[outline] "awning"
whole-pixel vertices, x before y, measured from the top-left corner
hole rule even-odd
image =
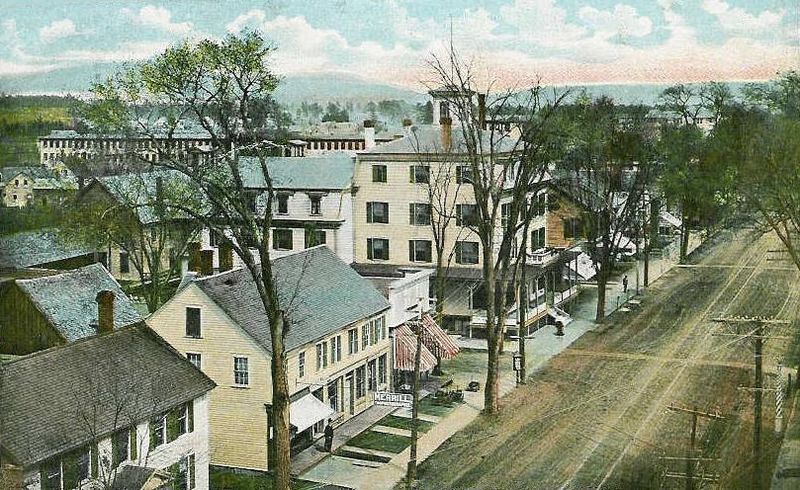
[[[395,329],[395,360],[394,368],[403,371],[414,371],[415,358],[417,341],[416,335],[412,331],[407,325],[401,325]],[[433,369],[437,363],[436,357],[430,351],[423,342],[421,347],[420,368],[421,372],[427,371]]]
[[[425,314],[423,317],[423,343],[434,355],[440,359],[448,360],[453,358],[459,353],[459,348],[447,334],[436,322],[431,315]]]
[[[303,431],[320,421],[324,420],[335,413],[331,407],[321,401],[312,394],[308,394],[290,404],[290,424],[295,427],[298,433]]]

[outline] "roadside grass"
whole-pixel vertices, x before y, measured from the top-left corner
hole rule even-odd
[[[396,454],[402,452],[405,448],[409,446],[412,438],[390,434],[380,433],[368,430],[356,436],[348,441],[346,445],[367,449],[390,452]]]
[[[434,402],[432,396],[428,396],[420,400],[419,409],[420,413],[439,417],[443,417],[453,411],[458,404],[454,402]]]
[[[392,459],[387,457],[373,454],[366,454],[348,450],[343,448],[340,448],[333,452],[335,455],[351,459],[355,459],[372,462],[383,463],[387,463]]]
[[[262,475],[240,474],[225,471],[215,470],[210,471],[210,489],[217,490],[270,490],[275,489],[272,475]],[[319,483],[307,480],[294,479],[291,486],[292,490],[309,490],[313,488],[319,488]]]
[[[412,419],[393,415],[388,415],[379,421],[376,425],[380,425],[399,429],[412,430],[413,423]],[[426,432],[432,428],[435,424],[431,422],[423,420],[418,420],[417,426],[420,432]]]

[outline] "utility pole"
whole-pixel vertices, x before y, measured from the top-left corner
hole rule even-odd
[[[762,397],[764,391],[772,391],[763,387],[763,371],[762,367],[763,357],[763,341],[768,338],[777,339],[791,339],[791,337],[764,335],[763,325],[768,324],[788,325],[790,321],[761,317],[722,317],[713,319],[713,321],[729,324],[735,324],[756,325],[755,329],[743,335],[737,333],[729,334],[713,334],[720,336],[736,336],[745,339],[750,338],[754,339],[754,347],[755,381],[753,387],[743,387],[739,388],[749,391],[753,391],[754,398],[753,413],[754,423],[753,444],[754,469],[753,474],[753,489],[761,488],[762,477],[761,470]]]
[[[418,305],[419,314],[415,322],[416,336],[416,346],[414,370],[412,404],[412,416],[411,437],[410,456],[407,467],[406,484],[406,489],[415,489],[417,486],[417,458],[418,424],[419,394],[421,353],[422,343],[422,299],[420,298]]]
[[[696,405],[691,409],[677,406],[673,404],[666,407],[671,411],[688,414],[692,415],[692,426],[691,430],[690,443],[685,457],[666,457],[661,459],[678,460],[685,460],[685,474],[675,473],[667,473],[665,476],[672,478],[682,478],[686,480],[686,490],[694,490],[695,484],[694,468],[696,464],[702,461],[714,461],[710,458],[703,458],[695,456],[695,452],[698,416],[714,420],[721,420],[725,417],[715,412],[709,412],[699,411]],[[699,480],[707,480],[704,474]]]

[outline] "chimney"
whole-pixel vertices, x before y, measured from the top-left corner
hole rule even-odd
[[[442,147],[444,151],[450,151],[452,142],[452,119],[449,117],[442,117],[440,120],[441,127],[441,131]]]
[[[204,276],[208,276],[213,275],[214,271],[213,262],[214,254],[213,250],[203,250],[200,252],[201,256],[201,274]]]
[[[375,134],[374,121],[370,120],[365,120],[363,124],[364,126],[364,149],[369,150],[375,147]]]
[[[225,271],[232,270],[233,266],[233,249],[231,243],[223,242],[219,247],[219,268],[220,272]]]
[[[96,299],[98,306],[98,325],[97,329],[99,334],[106,334],[114,331],[114,292],[109,290],[103,290],[97,293]]]
[[[487,128],[486,121],[486,94],[480,93],[477,94],[478,100],[478,113],[480,128],[484,130]]]
[[[189,271],[196,272],[201,272],[201,242],[192,242],[188,244],[189,258],[189,262],[188,267]]]

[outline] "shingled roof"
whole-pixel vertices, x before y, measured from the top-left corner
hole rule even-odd
[[[54,262],[83,256],[93,252],[90,247],[70,242],[61,238],[59,231],[55,229],[40,230],[21,232],[8,235],[0,236],[0,269],[18,269],[43,265]]]
[[[328,247],[321,245],[298,253],[274,259],[271,263],[281,302],[291,323],[286,338],[286,349],[290,350],[305,344],[316,341],[357,321],[377,314],[389,308],[389,303],[375,287],[339,259]],[[268,318],[250,274],[246,269],[239,269],[197,280],[195,284],[219,306],[243,329],[267,351],[271,353],[271,345]]]
[[[443,153],[442,138],[442,128],[438,126],[425,126],[411,127],[411,134],[379,145],[361,154],[365,159],[371,154],[436,154]],[[488,131],[482,131],[483,140],[482,147],[484,152],[488,154],[491,150],[497,153],[514,152],[517,148],[518,138],[510,134],[496,133]],[[468,154],[468,148],[466,144],[462,128],[458,126],[452,126],[451,152],[455,154]]]
[[[347,188],[352,184],[354,168],[354,160],[350,155],[339,153],[333,153],[318,157],[267,157],[267,167],[275,189],[289,189],[293,190],[316,189],[326,189],[339,190]],[[257,189],[266,189],[266,184],[258,159],[250,157],[242,157],[239,162],[239,167],[245,187]]]
[[[214,382],[189,362],[144,324],[140,323],[114,332],[46,350],[0,365],[0,446],[18,465],[27,466],[92,442],[93,436],[101,437],[161,413],[204,394],[215,386]]]
[[[114,327],[121,327],[141,321],[141,317],[130,300],[122,290],[120,286],[101,264],[96,263],[81,268],[55,275],[29,279],[18,279],[16,284],[30,299],[36,307],[48,320],[57,331],[68,341],[74,341],[83,338],[96,335],[96,328],[98,308],[96,301],[97,293],[103,290],[113,291],[115,296],[114,309]]]

